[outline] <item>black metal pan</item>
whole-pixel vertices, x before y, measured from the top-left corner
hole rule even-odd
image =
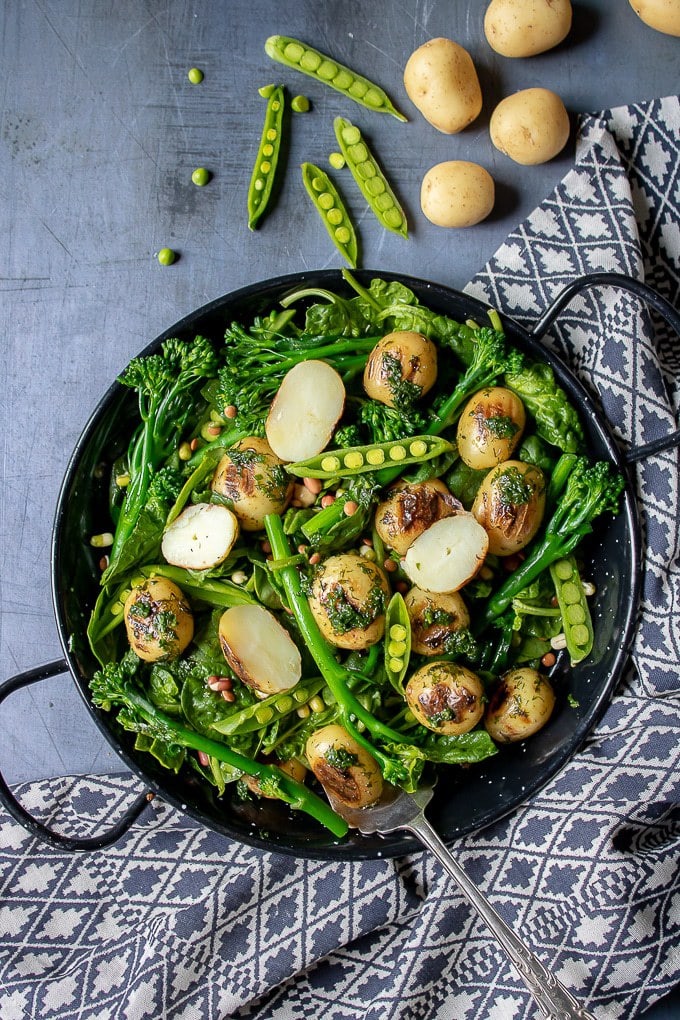
[[[60,673],[76,684],[85,704],[105,738],[147,788],[117,824],[105,832],[85,839],[63,835],[44,826],[23,808],[0,774],[0,800],[15,819],[43,841],[62,849],[86,851],[108,846],[121,836],[156,794],[216,832],[261,849],[323,859],[355,859],[400,855],[419,848],[410,835],[397,835],[387,838],[353,835],[339,842],[301,812],[293,816],[282,802],[266,801],[245,805],[215,796],[191,773],[175,775],[159,766],[150,756],[134,751],[130,737],[118,728],[112,715],[100,711],[91,703],[88,682],[97,665],[87,645],[86,626],[99,586],[98,556],[89,547],[88,536],[99,531],[107,515],[108,466],[126,446],[135,417],[135,395],[116,382],[107,391],[85,428],[73,452],[59,496],[53,530],[51,573],[53,604],[64,658],[13,677],[0,686],[0,703],[14,691]],[[680,431],[633,450],[622,451],[598,405],[566,366],[540,342],[572,297],[591,287],[615,286],[633,293],[650,305],[680,334],[680,314],[660,295],[633,279],[615,274],[597,274],[577,279],[558,296],[531,331],[504,316],[504,328],[514,346],[551,363],[558,381],[582,415],[589,450],[594,458],[609,460],[628,477],[620,515],[602,523],[590,545],[591,574],[597,589],[594,613],[597,619],[596,643],[590,660],[573,668],[559,660],[556,669],[571,670],[569,686],[579,707],[559,706],[548,725],[527,743],[503,752],[479,765],[458,772],[448,769],[429,814],[440,835],[448,841],[487,826],[516,809],[546,784],[580,748],[606,708],[625,667],[636,629],[643,543],[634,484],[628,467],[632,462],[680,444]],[[195,311],[158,337],[143,353],[152,353],[167,337],[220,336],[230,321],[246,321],[270,308],[288,292],[303,285],[342,290],[346,287],[337,271],[299,273],[261,282],[227,295]],[[364,271],[356,275],[365,283],[375,276],[403,282],[429,307],[458,320],[486,318],[487,306],[463,293],[395,274]]]

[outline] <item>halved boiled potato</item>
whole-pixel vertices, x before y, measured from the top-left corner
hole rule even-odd
[[[172,522],[163,534],[161,549],[164,557],[168,563],[187,569],[196,570],[208,569],[221,563],[226,559],[236,540],[239,531],[238,520],[232,511],[225,506],[215,504],[199,503],[187,508]]]
[[[285,375],[270,408],[265,428],[267,438],[274,453],[283,460],[291,462],[305,460],[318,454],[328,445],[336,424],[343,412],[345,400],[345,387],[340,375],[327,363],[317,360],[300,362]]]
[[[301,658],[299,650],[288,633],[273,614],[260,605],[248,604],[231,607],[222,614],[219,625],[220,644],[226,660],[237,677],[256,691],[267,696],[290,689],[298,683],[301,675]]]
[[[408,549],[403,564],[406,573],[412,582],[424,590],[436,593],[445,593],[457,591],[473,578],[481,566],[487,553],[489,541],[487,533],[471,513],[460,513],[436,522],[419,536]]]

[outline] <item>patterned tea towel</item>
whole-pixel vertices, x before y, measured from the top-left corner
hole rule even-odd
[[[69,856],[43,847],[6,816],[0,817],[0,1017],[4,1020],[218,1020],[230,1017],[287,1020],[533,1020],[539,1014],[517,975],[435,860],[423,853],[395,861],[331,864],[257,852],[219,837],[163,804],[155,804],[115,847],[89,856]],[[647,541],[641,621],[632,665],[603,720],[582,750],[532,802],[497,824],[456,843],[457,859],[533,950],[598,1018],[634,1018],[680,981],[680,845],[665,838],[680,833],[680,606],[678,452],[651,457],[636,468]],[[513,232],[468,291],[528,325],[576,275],[611,270],[643,278],[677,305],[680,292],[680,102],[671,98],[583,117],[575,167],[532,215]],[[566,308],[549,340],[600,400],[622,441],[638,445],[677,427],[680,386],[680,341],[633,298],[620,290],[589,291]],[[38,817],[107,824],[138,787],[136,779],[116,777],[29,783],[20,794]],[[617,849],[612,837],[626,824],[634,851]]]

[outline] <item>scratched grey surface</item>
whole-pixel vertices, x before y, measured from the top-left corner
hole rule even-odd
[[[679,42],[642,26],[625,0],[578,3],[570,44],[532,60],[512,61],[494,55],[482,36],[482,0],[390,4],[389,0],[314,2],[151,0],[6,0],[2,6],[2,125],[0,143],[0,315],[2,319],[2,498],[0,512],[1,612],[0,679],[61,656],[50,596],[50,543],[54,506],[69,454],[98,399],[131,356],[184,314],[231,289],[280,273],[342,265],[300,186],[298,164],[306,159],[323,164],[334,145],[332,118],[339,113],[355,119],[366,130],[409,213],[413,236],[408,242],[382,231],[345,188],[360,225],[365,267],[403,271],[460,288],[571,165],[572,148],[544,167],[521,169],[495,151],[488,140],[488,114],[501,96],[521,87],[547,85],[560,93],[572,114],[667,94],[677,90]],[[10,782],[74,772],[99,772],[118,768],[118,762],[91,722],[68,676],[14,694],[0,710],[0,766]],[[439,34],[456,39],[469,49],[477,63],[486,100],[483,114],[471,128],[456,137],[441,135],[420,118],[405,96],[400,78],[412,49]],[[245,197],[264,108],[257,88],[275,79],[311,97],[314,110],[292,122],[287,174],[277,207],[257,234],[246,230]],[[498,182],[498,209],[488,221],[468,231],[449,232],[429,225],[418,212],[419,184],[426,168],[448,158],[470,158],[488,167]],[[267,34],[298,35],[379,81],[411,120],[407,125],[366,111],[318,84],[270,63],[262,50]],[[174,267],[159,268],[153,253],[166,244],[182,253]],[[214,178],[203,190],[191,185],[190,172],[198,165],[209,168]],[[189,85],[185,72],[195,64],[206,71],[202,85]]]

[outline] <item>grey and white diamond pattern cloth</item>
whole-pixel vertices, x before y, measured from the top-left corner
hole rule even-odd
[[[87,857],[67,855],[45,848],[6,816],[0,817],[0,1017],[5,1020],[219,1020],[229,1017],[281,1020],[531,1020],[538,1014],[520,980],[435,861],[423,853],[397,861],[327,864],[256,852],[204,829],[166,805],[156,803],[115,847]],[[503,915],[598,1018],[634,1018],[680,980],[680,875],[678,847],[663,838],[680,826],[680,615],[678,454],[664,452],[637,467],[647,540],[642,610],[633,663],[602,721],[580,753],[530,804],[490,828],[457,842],[456,855]],[[579,274],[610,270],[642,276],[676,305],[680,294],[680,104],[675,97],[584,117],[575,167],[533,214],[513,232],[468,290],[529,326],[563,286]],[[622,441],[639,444],[676,428],[680,390],[680,343],[629,294],[590,291],[568,306],[549,340],[599,399]],[[56,815],[76,831],[107,823],[132,796],[138,781],[117,776],[28,784],[20,794],[31,811],[45,821]],[[618,834],[639,850],[627,853]]]

